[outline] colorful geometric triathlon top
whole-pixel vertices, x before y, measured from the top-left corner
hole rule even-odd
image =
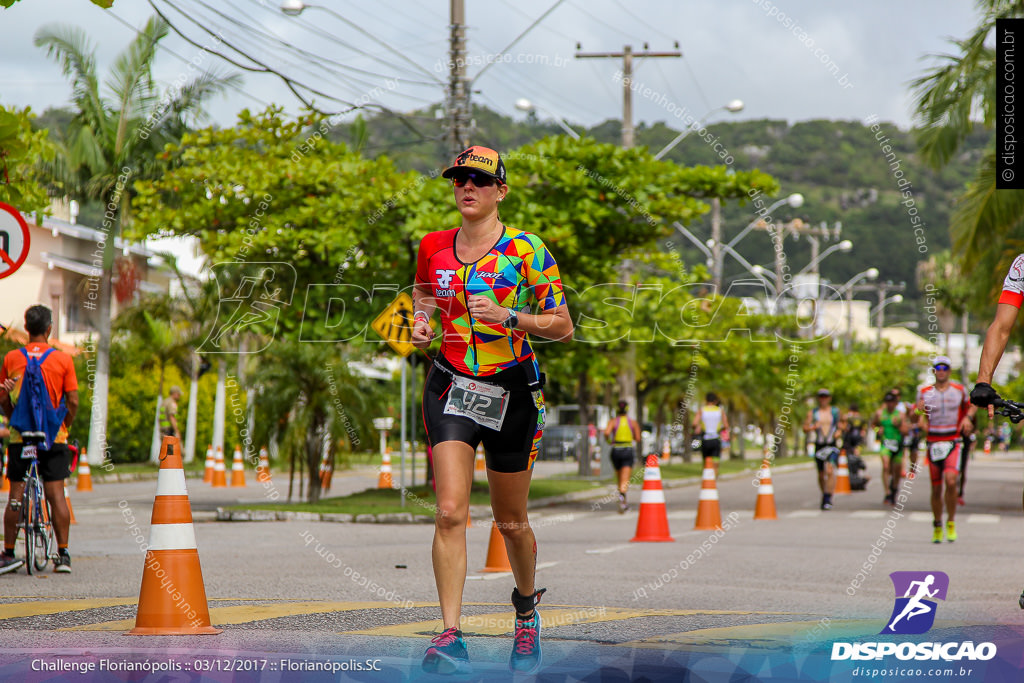
[[[557,264],[539,237],[504,225],[502,234],[488,253],[474,263],[462,263],[455,254],[455,241],[459,228],[430,233],[423,238],[419,247],[416,284],[431,292],[440,311],[443,335],[441,353],[458,371],[478,376],[487,376],[524,362],[536,363],[527,334],[521,330],[504,328],[501,323],[488,323],[473,319],[468,310],[467,296],[484,294],[504,307],[511,307],[518,311],[524,310],[531,300],[536,301],[541,311],[549,311],[566,303]]]
[[[1004,281],[1003,288],[998,303],[1004,303],[1012,305],[1019,309],[1024,299],[1024,253],[1017,256],[1010,268]]]

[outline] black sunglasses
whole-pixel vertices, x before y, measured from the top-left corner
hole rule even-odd
[[[940,364],[933,366],[935,370],[942,371],[947,371],[951,369],[949,365],[943,364]]]
[[[472,180],[476,187],[490,187],[496,183],[497,179],[492,176],[486,174],[474,172],[465,172],[453,176],[451,179],[452,183],[455,187],[463,187],[468,180]]]

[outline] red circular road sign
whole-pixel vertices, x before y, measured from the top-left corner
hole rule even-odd
[[[26,259],[29,251],[30,241],[29,227],[19,211],[10,205],[0,202],[0,280],[16,272]]]

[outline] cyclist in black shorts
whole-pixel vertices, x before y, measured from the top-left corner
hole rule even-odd
[[[511,598],[516,613],[514,642],[509,667],[514,673],[533,673],[541,666],[540,620],[536,607],[544,590],[535,589],[537,544],[527,516],[527,497],[544,421],[543,381],[528,334],[569,342],[574,332],[556,262],[538,236],[502,224],[497,209],[508,193],[503,162],[496,151],[475,145],[460,154],[442,176],[453,181],[455,202],[462,217],[461,227],[427,234],[420,243],[414,292],[415,311],[412,344],[426,350],[435,334],[429,320],[436,309],[440,311],[442,345],[426,380],[423,399],[425,425],[433,456],[437,501],[432,558],[444,628],[424,655],[423,667],[427,672],[462,673],[470,670],[467,647],[460,628],[462,597],[467,571],[466,528],[476,446],[484,445],[493,517],[504,541],[516,585]]]

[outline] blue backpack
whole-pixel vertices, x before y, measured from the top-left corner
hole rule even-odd
[[[10,425],[20,433],[33,432],[43,432],[45,436],[43,450],[49,450],[56,438],[67,411],[63,395],[57,409],[54,408],[42,374],[42,364],[54,349],[48,349],[40,358],[36,359],[29,355],[26,348],[19,349],[26,358],[26,367],[22,380],[19,398],[10,420]]]

